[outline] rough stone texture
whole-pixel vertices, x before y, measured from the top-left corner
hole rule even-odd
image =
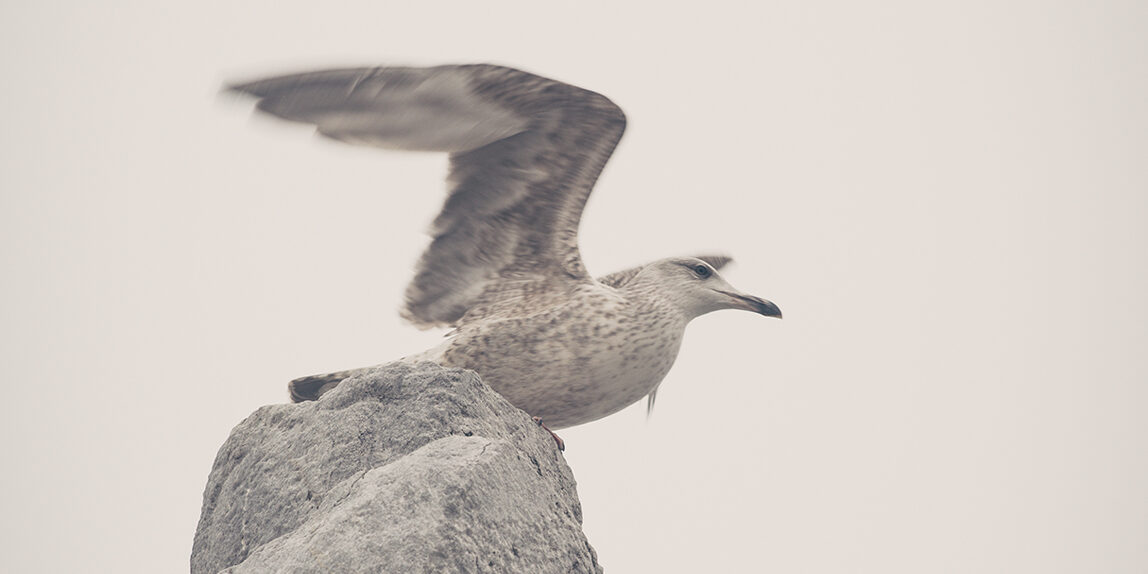
[[[603,571],[581,529],[581,511],[572,474],[549,435],[483,383],[474,373],[425,363],[415,365],[395,363],[345,381],[316,402],[263,406],[235,428],[220,450],[208,480],[191,559],[192,574],[276,572],[599,572]]]

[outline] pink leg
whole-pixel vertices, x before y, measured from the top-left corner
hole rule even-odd
[[[555,433],[551,430],[545,425],[540,417],[534,416],[536,417],[532,417],[533,421],[535,422],[545,430],[551,434],[557,445],[558,451],[564,451],[565,449],[564,441]]]

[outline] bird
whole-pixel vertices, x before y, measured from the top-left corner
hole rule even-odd
[[[257,110],[288,121],[312,124],[319,135],[350,144],[390,149],[449,153],[446,201],[429,229],[430,240],[405,291],[401,316],[418,327],[451,329],[441,345],[401,360],[426,361],[475,371],[488,385],[549,430],[561,449],[564,443],[552,431],[598,420],[645,398],[651,413],[659,386],[676,360],[687,324],[699,316],[722,309],[738,309],[781,319],[781,309],[771,301],[739,291],[718,274],[732,259],[721,254],[671,257],[596,278],[585,269],[578,245],[579,224],[588,196],[626,129],[626,117],[620,107],[599,93],[520,70],[487,63],[425,67],[383,67],[319,70],[231,84],[229,90],[255,99]],[[287,385],[293,402],[315,400],[344,380],[371,367],[295,379]]]

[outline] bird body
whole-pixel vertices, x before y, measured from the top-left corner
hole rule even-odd
[[[515,405],[540,418],[554,429],[585,423],[613,413],[650,394],[667,374],[677,355],[687,321],[686,317],[663,301],[647,297],[633,297],[631,293],[599,285],[582,287],[566,302],[531,315],[498,319],[462,326],[442,355],[442,364],[476,370],[497,391]]]
[[[321,134],[343,142],[389,148],[450,152],[449,197],[431,228],[433,239],[416,268],[401,314],[416,325],[453,327],[448,340],[432,350],[405,358],[476,370],[488,384],[515,405],[556,428],[575,426],[615,413],[645,396],[652,398],[676,359],[687,324],[695,317],[727,307],[780,317],[776,304],[738,291],[717,274],[730,258],[719,256],[669,258],[595,279],[585,271],[577,246],[577,233],[583,205],[626,126],[620,108],[599,94],[516,70],[496,66],[476,65],[427,68],[374,68],[303,73],[236,85],[231,89],[258,97],[258,108],[287,120],[314,123]],[[314,399],[360,369],[297,379],[288,386],[294,400]]]

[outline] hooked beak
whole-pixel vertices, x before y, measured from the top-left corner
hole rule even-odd
[[[758,313],[764,316],[782,318],[782,312],[777,305],[767,300],[757,297],[740,293],[720,291],[719,292],[730,297],[734,303],[734,307]]]

